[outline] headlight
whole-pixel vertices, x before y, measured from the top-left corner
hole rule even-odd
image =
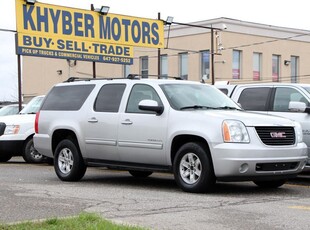
[[[294,122],[295,126],[296,138],[297,143],[299,143],[303,142],[303,133],[302,128],[299,122]]]
[[[243,143],[249,143],[250,141],[249,136],[247,130],[245,126],[242,122],[235,120],[224,120],[222,126],[222,131],[224,142]]]
[[[8,135],[17,134],[19,132],[20,126],[18,125],[7,125],[4,132],[4,135]]]

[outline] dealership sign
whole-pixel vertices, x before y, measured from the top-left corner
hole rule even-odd
[[[71,59],[89,61],[125,64],[133,64],[133,47],[137,46],[141,47],[160,48],[164,48],[164,26],[162,21],[158,20],[148,19],[112,14],[102,15],[94,11],[71,8],[40,3],[38,2],[33,5],[26,4],[24,0],[16,0],[17,34],[17,54],[23,55]]]

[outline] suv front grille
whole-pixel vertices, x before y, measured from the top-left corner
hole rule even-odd
[[[257,133],[260,138],[265,145],[277,146],[286,145],[294,145],[295,143],[295,132],[293,127],[271,127],[264,126],[260,127],[255,127]]]
[[[0,122],[0,136],[3,135],[6,127],[6,124],[2,122]]]

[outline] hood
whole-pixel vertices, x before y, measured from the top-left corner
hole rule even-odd
[[[251,127],[260,126],[295,126],[294,121],[289,119],[272,115],[267,115],[259,113],[245,111],[233,110],[194,110],[190,111],[183,111],[181,112],[185,112],[193,113],[187,117],[196,116],[213,117],[214,119],[227,120],[227,119],[236,120],[240,121],[245,124],[245,126]]]
[[[11,115],[0,117],[0,123],[2,122],[6,124],[7,125],[19,124],[30,123],[34,123],[35,119],[35,114],[19,114],[15,115]]]

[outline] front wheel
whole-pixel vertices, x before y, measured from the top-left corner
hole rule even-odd
[[[24,146],[23,154],[22,156],[24,160],[28,163],[40,163],[44,162],[44,158],[34,147],[33,138],[31,138],[27,140]]]
[[[215,177],[211,158],[207,148],[203,143],[190,142],[183,145],[178,151],[174,160],[173,168],[174,174],[175,179],[180,188],[184,191],[189,192],[196,192],[194,193],[211,191],[215,184]]]
[[[55,171],[60,180],[67,181],[77,181],[81,179],[85,174],[87,168],[80,153],[79,149],[74,141],[73,141],[69,139],[65,139],[58,144],[55,151],[54,158],[54,165]]]
[[[286,181],[285,179],[281,180],[277,180],[263,181],[252,181],[258,186],[264,188],[276,188],[280,187],[287,182]]]

